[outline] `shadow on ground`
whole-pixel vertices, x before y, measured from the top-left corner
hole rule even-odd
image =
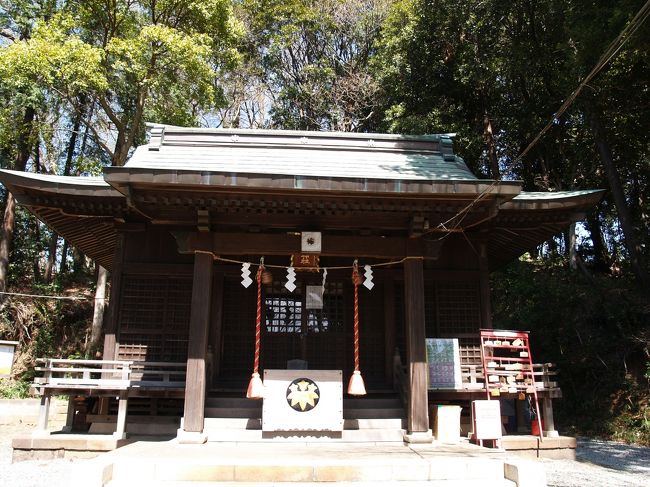
[[[650,449],[643,447],[593,439],[579,438],[576,453],[577,460],[583,462],[589,462],[613,469],[633,473],[646,473],[650,475]]]

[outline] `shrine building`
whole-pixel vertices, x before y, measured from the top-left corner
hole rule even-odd
[[[450,135],[405,136],[401,135],[197,128],[151,125],[148,144],[138,147],[124,167],[105,167],[101,177],[70,177],[1,170],[0,180],[18,200],[46,225],[110,272],[111,283],[100,376],[88,373],[75,382],[53,381],[55,369],[71,365],[61,360],[42,367],[51,375],[35,384],[47,408],[50,395],[98,396],[101,409],[87,412],[88,428],[123,435],[138,417],[143,424],[155,417],[174,416],[178,439],[189,442],[220,441],[235,433],[218,428],[218,418],[245,419],[241,429],[264,437],[262,401],[245,398],[252,374],[293,372],[300,380],[314,379],[320,370],[332,374],[340,398],[338,427],[323,426],[344,438],[347,430],[362,430],[364,409],[375,411],[376,418],[395,418],[393,439],[431,441],[431,406],[486,398],[487,387],[482,366],[479,330],[492,328],[489,274],[567,228],[600,200],[602,191],[523,192],[521,182],[478,179],[454,152]],[[462,381],[454,386],[437,387],[431,382],[426,339],[456,339]],[[533,384],[542,401],[546,433],[554,434],[551,400],[560,394],[556,383],[541,366]],[[347,395],[348,380],[359,371],[366,395]],[[501,399],[521,400],[524,391],[502,385]],[[317,408],[311,396],[296,399],[291,407]],[[508,427],[521,430],[522,415],[513,413],[519,423]],[[98,363],[78,361],[76,367],[92,367]],[[308,424],[287,431],[319,429]],[[321,406],[327,392],[320,386]],[[301,393],[304,382],[291,389]]]

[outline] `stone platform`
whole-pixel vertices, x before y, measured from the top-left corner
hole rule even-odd
[[[131,485],[171,486],[182,485],[288,485],[311,484],[323,482],[342,482],[357,485],[376,483],[391,485],[396,482],[405,486],[425,483],[431,487],[486,487],[542,487],[546,485],[543,465],[533,460],[510,458],[506,451],[482,448],[468,443],[419,445],[389,444],[374,445],[350,444],[222,443],[213,442],[200,445],[182,445],[173,440],[166,442],[137,442],[101,456],[87,463],[88,472],[84,474],[85,484],[91,487],[125,487]]]
[[[558,459],[575,460],[577,443],[575,438],[562,436],[556,437],[544,437],[542,441],[538,436],[524,435],[503,436],[500,446],[511,454],[515,454],[522,457],[529,458],[539,458]]]

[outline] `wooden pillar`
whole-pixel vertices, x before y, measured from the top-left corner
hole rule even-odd
[[[408,433],[404,439],[409,442],[428,442],[432,441],[431,433],[429,427],[426,350],[423,263],[420,259],[408,259],[404,264],[404,277],[406,320],[406,337],[409,377],[409,397],[407,427]]]
[[[51,400],[50,394],[44,391],[41,397],[40,402],[39,416],[36,430],[35,434],[48,434],[48,429],[49,411]]]
[[[384,299],[385,343],[385,373],[386,381],[389,386],[393,386],[394,364],[394,359],[396,343],[395,316],[395,286],[391,277],[383,283]]]
[[[124,233],[119,233],[117,237],[116,247],[111,272],[111,282],[109,306],[109,311],[105,327],[105,332],[103,352],[103,360],[116,360],[118,354],[116,336],[118,329],[118,325],[120,310],[120,301],[122,282],[122,274],[124,253],[125,237]]]
[[[213,379],[220,376],[220,369],[222,350],[223,324],[223,298],[224,276],[224,272],[216,272],[213,281],[212,299],[211,328],[210,343],[212,346],[211,369],[207,370],[208,382],[209,387],[213,386]]]
[[[213,253],[197,251],[194,258],[194,267],[189,334],[185,395],[183,431],[191,434],[178,439],[183,442],[205,442],[206,438],[191,433],[202,433],[204,425],[204,416],[206,381],[205,361],[211,310],[213,263]]]
[[[489,329],[493,328],[492,318],[491,303],[490,281],[487,254],[487,245],[483,242],[479,244],[480,254],[479,253],[480,290],[480,298],[481,328]]]
[[[126,438],[126,423],[127,419],[128,397],[128,391],[120,392],[118,400],[118,412],[116,424],[116,430],[114,434],[115,438],[122,439]]]
[[[72,432],[73,428],[74,421],[75,415],[75,405],[74,396],[68,396],[68,400],[66,420],[66,425],[61,430],[67,433]]]
[[[544,422],[543,427],[544,436],[549,437],[555,438],[559,437],[559,432],[555,429],[552,403],[552,399],[548,396],[542,397],[542,403],[543,413],[542,417]]]

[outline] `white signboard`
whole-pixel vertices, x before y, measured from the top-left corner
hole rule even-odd
[[[262,431],[343,431],[342,371],[338,370],[264,370],[264,382],[265,388],[263,404]]]
[[[0,341],[0,377],[8,377],[11,375],[11,371],[14,357],[14,353],[16,346],[19,343],[16,341]]]
[[[496,440],[502,438],[502,429],[500,405],[500,401],[496,400],[476,400],[472,402],[472,409],[474,433],[474,438],[478,440]]]

